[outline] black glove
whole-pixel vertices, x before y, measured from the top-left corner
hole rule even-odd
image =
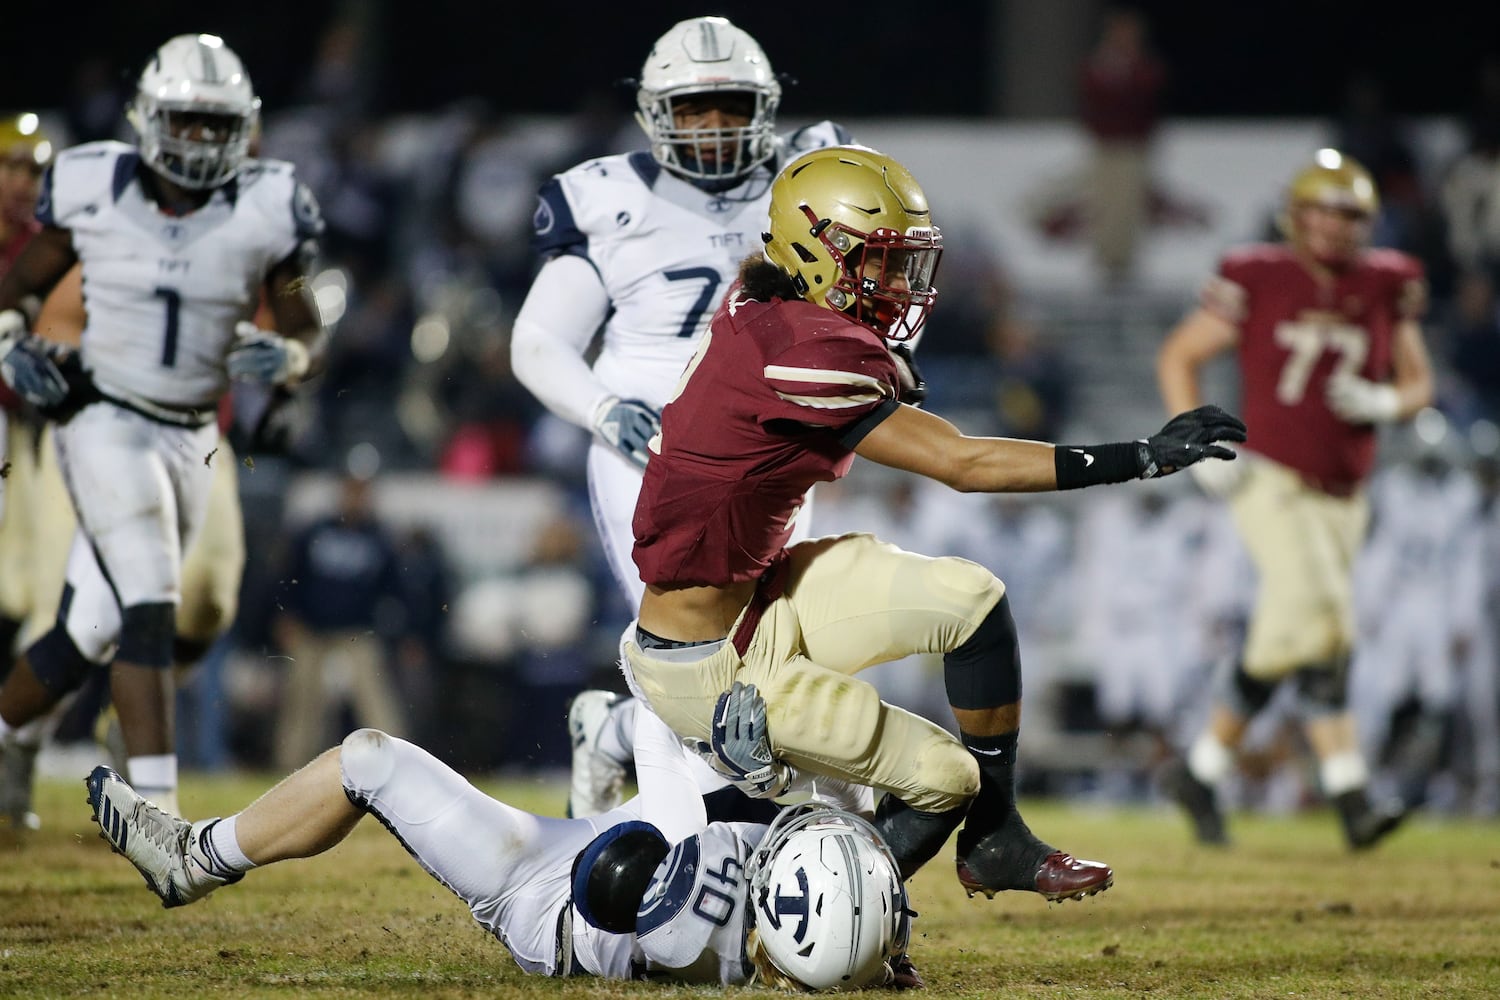
[[[1232,461],[1237,457],[1234,451],[1215,442],[1245,442],[1247,435],[1246,425],[1240,420],[1217,406],[1207,405],[1176,415],[1156,434],[1137,442],[1137,460],[1140,478],[1149,479],[1171,474],[1206,458],[1216,458]]]
[[[915,362],[911,346],[903,343],[890,347],[890,353],[895,360],[898,371],[900,391],[899,402],[919,407],[926,399],[928,392],[927,384]]]

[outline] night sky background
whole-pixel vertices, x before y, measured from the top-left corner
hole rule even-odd
[[[155,0],[108,4],[15,3],[3,17],[6,46],[0,109],[63,106],[77,90],[84,66],[112,77],[127,91],[147,53],[173,33],[203,30],[218,32],[245,58],[269,113],[305,97],[310,67],[325,27],[341,14],[362,18],[376,42],[363,51],[369,68],[368,108],[375,113],[432,110],[464,98],[481,98],[501,113],[565,113],[604,93],[627,108],[628,91],[608,91],[610,82],[634,74],[654,38],[682,16],[725,13],[760,39],[777,69],[801,81],[784,99],[783,113],[852,118],[880,115],[993,118],[997,55],[991,42],[1006,2],[875,0],[834,4],[630,2],[541,4],[379,0],[368,3],[272,0],[223,6]],[[1349,79],[1367,73],[1396,114],[1463,114],[1474,101],[1481,62],[1500,54],[1500,4],[1430,3],[1398,13],[1352,2],[1274,0],[1268,3],[1148,2],[1133,5],[1150,19],[1156,49],[1171,71],[1167,113],[1180,117],[1331,116],[1342,106]],[[1079,33],[1093,38],[1091,18],[1073,13]]]

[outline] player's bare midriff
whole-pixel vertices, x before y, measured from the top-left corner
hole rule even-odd
[[[707,641],[726,637],[754,593],[757,581],[749,580],[718,587],[706,586],[662,587],[648,584],[642,602],[638,620],[641,628],[662,638],[685,642]]]

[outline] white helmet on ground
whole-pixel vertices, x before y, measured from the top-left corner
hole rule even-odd
[[[169,40],[156,51],[142,72],[128,117],[138,134],[142,160],[171,183],[194,190],[214,189],[236,176],[247,156],[261,106],[239,57],[216,35],[185,33]]]
[[[769,829],[747,865],[755,929],[746,950],[759,975],[770,984],[817,990],[848,990],[885,984],[891,975],[889,962],[905,952],[911,928],[906,893],[894,858],[873,826],[854,814],[818,803],[785,811]]]
[[[687,178],[717,180],[741,177],[773,156],[775,117],[782,91],[765,54],[754,38],[723,17],[707,16],[680,21],[658,39],[643,66],[637,94],[637,119],[649,139],[652,155],[666,168]],[[739,128],[678,128],[672,108],[676,100],[715,93],[743,94],[752,99],[749,123]],[[734,156],[702,156],[704,149],[734,147]]]

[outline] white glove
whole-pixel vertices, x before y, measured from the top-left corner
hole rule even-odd
[[[598,436],[639,468],[644,469],[649,457],[648,443],[660,429],[659,412],[642,401],[611,396],[602,401],[595,409],[593,424]]]
[[[1242,457],[1234,461],[1215,458],[1204,459],[1190,466],[1189,470],[1198,486],[1209,496],[1220,498],[1230,497],[1241,487],[1250,469],[1250,464]]]
[[[310,360],[306,346],[299,341],[260,329],[250,322],[241,322],[236,325],[236,343],[226,360],[229,375],[235,380],[270,385],[287,385],[299,381],[308,371]]]
[[[1349,423],[1388,423],[1397,419],[1400,407],[1399,393],[1394,385],[1374,382],[1353,374],[1334,375],[1328,382],[1326,396],[1330,408],[1339,416]]]
[[[717,700],[709,744],[690,738],[684,739],[684,745],[702,758],[717,772],[748,796],[755,798],[774,798],[785,793],[795,776],[789,765],[775,759],[769,743],[765,704],[755,687],[735,681],[729,692],[722,693]]]
[[[43,410],[56,406],[68,398],[69,386],[48,349],[47,343],[29,333],[25,318],[19,310],[11,309],[0,312],[0,376],[8,386],[29,403]]]

